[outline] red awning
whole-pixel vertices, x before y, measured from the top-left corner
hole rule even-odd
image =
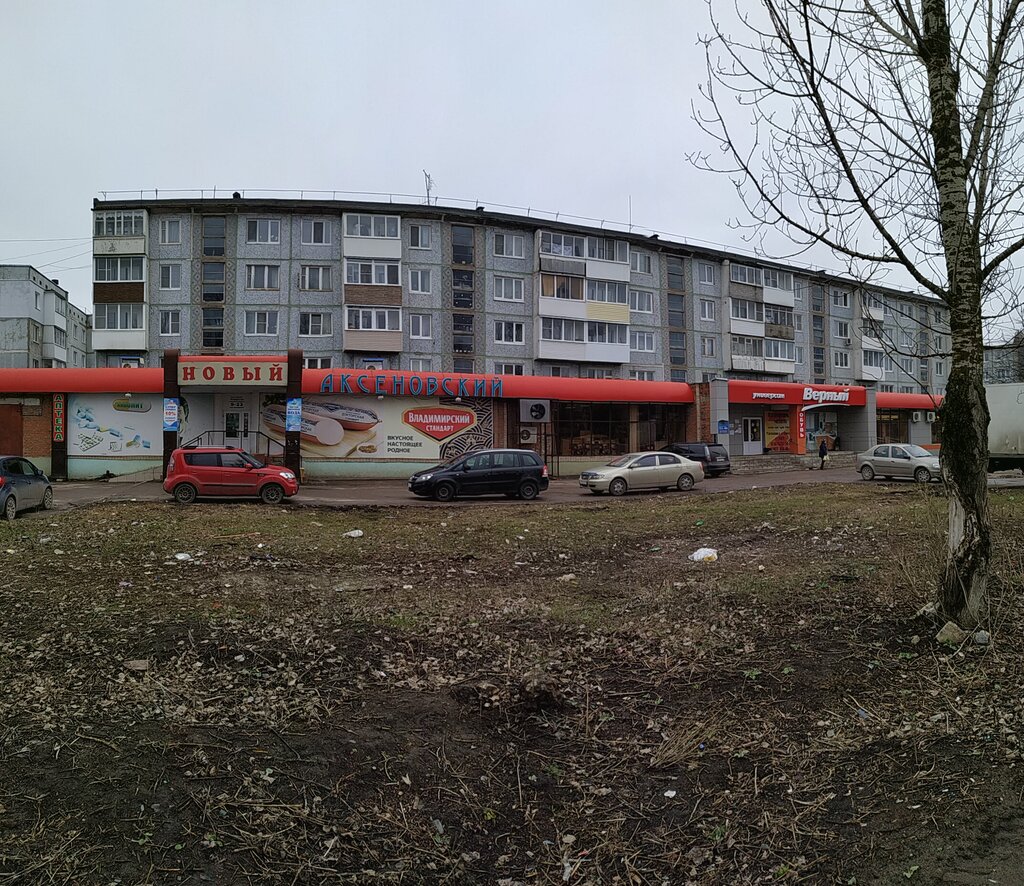
[[[159,368],[43,368],[21,369],[6,368],[0,370],[0,392],[13,394],[67,392],[92,393],[160,393],[163,389],[163,370]]]
[[[936,410],[943,399],[941,395],[932,396],[927,394],[914,393],[878,392],[876,396],[876,407],[883,409]]]

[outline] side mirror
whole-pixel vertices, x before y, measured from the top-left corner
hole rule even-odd
[[[462,471],[467,472],[471,470],[470,464],[468,462],[463,464]]]
[[[245,469],[250,471],[254,469],[254,467],[251,463],[247,462],[245,464]]]

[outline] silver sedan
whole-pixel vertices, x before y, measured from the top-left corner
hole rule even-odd
[[[919,446],[911,444],[882,444],[858,455],[856,465],[859,472],[864,480],[873,480],[877,475],[889,479],[896,477],[911,478],[921,483],[942,479],[938,453],[929,451]]]
[[[609,493],[614,496],[620,496],[631,490],[656,488],[667,489],[674,487],[682,491],[691,489],[695,483],[704,479],[704,471],[700,463],[675,454],[662,452],[646,452],[624,455],[597,469],[581,472],[579,480],[580,486],[589,489],[595,494]]]

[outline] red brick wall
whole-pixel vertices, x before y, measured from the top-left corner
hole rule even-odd
[[[52,400],[50,395],[44,395],[40,397],[40,406],[29,406],[25,404],[22,408],[23,430],[23,454],[27,457],[38,456],[49,457],[51,453],[51,420]]]
[[[710,386],[706,383],[691,384],[696,402],[686,410],[686,440],[694,442],[713,442],[714,438],[711,433],[710,400]]]

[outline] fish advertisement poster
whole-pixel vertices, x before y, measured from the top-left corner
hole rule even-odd
[[[135,394],[130,396],[111,394],[71,394],[67,411],[67,448],[69,456],[130,457],[160,457],[162,450],[163,397],[155,395]]]
[[[464,398],[381,399],[331,395],[317,395],[302,398],[299,426],[302,456],[312,458],[366,460],[405,460],[419,462],[444,461],[472,450],[490,447],[493,443],[492,400]],[[263,398],[260,414],[261,430],[282,443],[289,418],[287,404],[278,395]]]

